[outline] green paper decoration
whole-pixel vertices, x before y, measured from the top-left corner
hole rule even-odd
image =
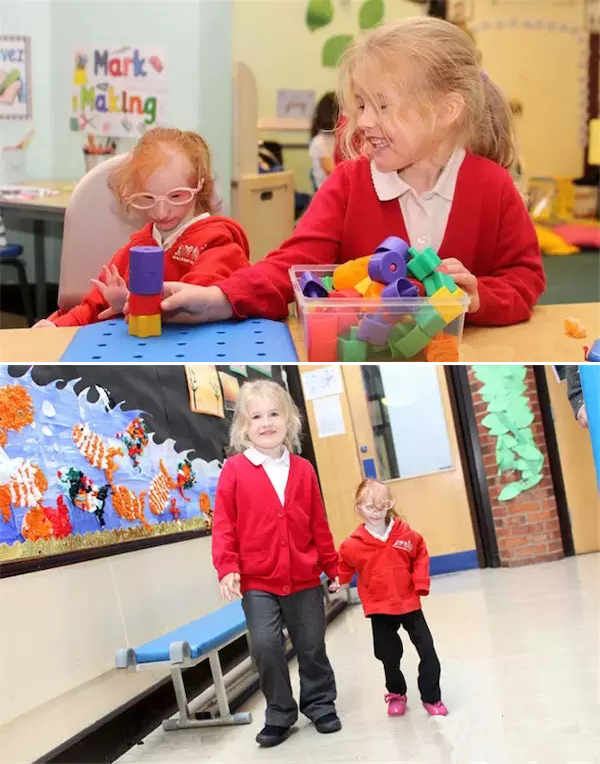
[[[382,22],[384,14],[384,5],[383,0],[366,0],[361,7],[359,13],[359,26],[361,30],[364,30],[372,28],[378,25]]]
[[[323,46],[322,57],[322,66],[333,68],[337,67],[342,56],[346,49],[353,40],[353,35],[335,35],[337,36],[330,37]]]
[[[497,440],[495,457],[499,475],[507,471],[517,471],[521,473],[520,479],[504,486],[499,495],[499,501],[508,501],[542,481],[543,453],[536,447],[531,426],[534,420],[525,392],[527,387],[524,382],[526,371],[525,366],[473,365],[474,377],[483,384],[479,392],[487,405],[487,414],[481,422]]]
[[[309,0],[306,16],[306,21],[307,25],[311,31],[327,26],[332,21],[334,14],[334,9],[332,0]]]

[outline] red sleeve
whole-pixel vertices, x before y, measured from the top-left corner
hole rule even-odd
[[[279,249],[269,254],[265,259],[248,269],[234,274],[228,280],[215,283],[225,294],[232,306],[235,315],[240,318],[259,316],[275,319],[285,318],[288,314],[288,305],[293,299],[292,287],[288,273],[290,266],[301,264],[333,264],[339,262],[342,234],[348,197],[346,171],[343,164],[334,170],[315,195],[310,205],[298,223],[293,236],[286,240]]]
[[[421,596],[425,596],[429,594],[430,586],[430,576],[429,571],[430,559],[424,539],[418,535],[416,558],[413,564],[412,577],[414,587],[417,594]]]
[[[98,321],[98,315],[104,310],[109,307],[97,286],[93,286],[92,290],[85,296],[80,304],[65,312],[59,310],[49,316],[49,320],[53,321],[59,327],[87,325]],[[116,252],[108,264],[109,267],[115,265],[121,276],[125,279],[131,242]]]
[[[311,493],[311,528],[312,534],[318,553],[320,567],[330,579],[334,579],[338,574],[338,555],[335,549],[332,535],[328,523],[316,475],[311,465],[310,467]]]
[[[240,244],[223,234],[208,246],[206,250],[202,253],[197,262],[180,281],[201,286],[212,286],[217,280],[226,278],[236,271],[249,268],[249,261],[246,253]]]
[[[339,552],[339,581],[341,585],[350,583],[354,577],[356,570],[356,563],[352,558],[351,551],[346,541],[341,544]]]
[[[533,308],[546,286],[546,282],[539,245],[534,227],[521,197],[508,173],[503,190],[502,208],[499,234],[494,257],[494,269],[492,274],[478,277],[478,288],[481,307],[476,313],[467,314],[466,321],[472,324],[491,326],[496,325],[510,325],[529,319]]]
[[[232,572],[240,573],[237,537],[237,509],[235,499],[235,469],[226,461],[220,474],[217,486],[213,519],[212,538],[212,552],[213,564],[217,572],[219,582],[225,576]]]

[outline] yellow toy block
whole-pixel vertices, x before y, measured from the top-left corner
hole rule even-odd
[[[364,294],[364,298],[377,298],[381,297],[385,285],[380,283],[371,281],[371,283]]]
[[[357,283],[368,277],[368,264],[371,254],[342,264],[336,267],[333,273],[333,285],[334,289],[339,291],[350,288],[354,288]]]
[[[161,314],[157,314],[146,316],[141,315],[137,316],[131,315],[129,317],[129,334],[142,338],[161,335]]]
[[[370,288],[373,284],[372,280],[367,276],[357,283],[354,284],[353,288],[357,291],[364,297],[366,297],[368,292]]]
[[[463,290],[457,288],[454,292],[450,292],[446,286],[443,286],[434,293],[430,298],[430,302],[440,314],[448,324],[463,313],[463,307],[457,298],[464,294]]]

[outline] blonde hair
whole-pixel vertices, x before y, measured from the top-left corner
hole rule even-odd
[[[270,399],[284,417],[286,424],[286,435],[283,443],[291,453],[299,452],[300,448],[301,418],[297,407],[290,395],[283,387],[275,382],[267,380],[258,380],[242,385],[237,398],[232,423],[230,429],[229,453],[240,453],[253,446],[248,437],[248,432],[250,421],[249,411],[250,401],[255,398],[261,397]]]
[[[169,161],[174,153],[181,153],[188,159],[192,167],[192,175],[190,182],[194,188],[202,181],[202,186],[196,195],[194,209],[195,214],[212,211],[213,185],[210,151],[207,144],[199,134],[174,128],[156,128],[149,131],[139,140],[128,159],[111,173],[108,180],[108,185],[121,204],[127,207],[127,199],[134,194],[143,191],[150,176]]]
[[[386,484],[376,479],[367,478],[362,480],[356,490],[355,497],[355,503],[358,507],[362,503],[365,498],[372,495],[374,486],[379,486],[383,488],[390,500],[394,500]],[[386,512],[385,522],[389,522],[393,518],[400,518],[394,507],[393,507]]]
[[[373,82],[382,87],[386,84],[407,96],[422,116],[433,117],[435,107],[441,98],[451,93],[459,93],[465,103],[456,125],[456,141],[474,153],[490,159],[509,169],[516,156],[512,116],[507,100],[499,89],[480,68],[476,46],[468,34],[451,23],[432,17],[416,17],[377,27],[354,42],[347,50],[341,62],[338,101],[347,121],[341,129],[341,148],[345,157],[354,158],[367,152],[367,146],[357,125],[359,112],[356,100],[356,87],[369,96],[369,101],[378,108],[378,101]]]

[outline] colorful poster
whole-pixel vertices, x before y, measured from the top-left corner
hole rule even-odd
[[[130,46],[126,45],[116,48],[97,46],[79,46],[74,54],[71,85],[71,110],[70,127],[72,131],[83,131],[91,135],[139,138],[147,130],[164,122],[166,113],[167,79],[166,47],[153,45]]]
[[[207,414],[224,418],[224,406],[219,375],[215,366],[200,364],[187,364],[185,369],[190,397],[190,408],[197,413]]]
[[[0,37],[0,119],[31,119],[32,115],[31,99],[30,48],[30,38],[21,36],[1,36]]]

